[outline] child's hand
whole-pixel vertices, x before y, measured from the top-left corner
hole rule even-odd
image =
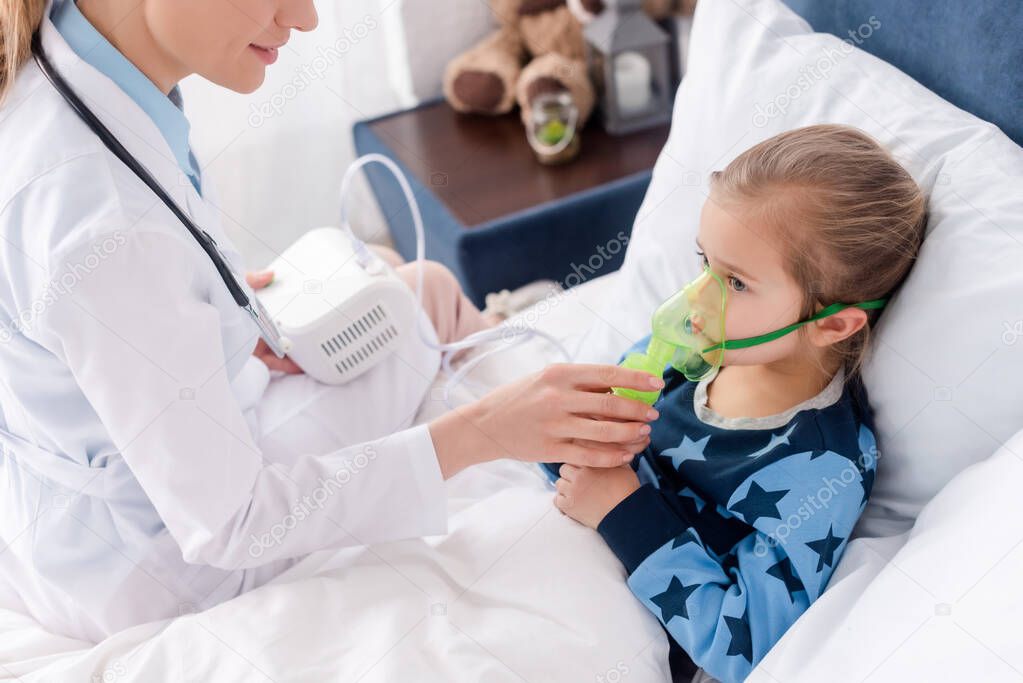
[[[594,468],[563,464],[559,470],[560,477],[556,483],[557,493],[554,502],[558,509],[575,520],[591,528],[595,529],[607,514],[623,500],[641,486],[636,473],[627,465],[610,468]]]

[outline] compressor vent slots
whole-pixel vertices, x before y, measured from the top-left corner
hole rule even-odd
[[[355,320],[339,333],[321,343],[321,348],[327,357],[331,359],[340,374],[345,375],[354,371],[375,355],[387,349],[399,335],[383,307],[377,304],[361,317]]]

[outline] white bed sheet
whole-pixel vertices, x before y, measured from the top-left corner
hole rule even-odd
[[[666,639],[657,623],[627,590],[622,567],[595,533],[562,516],[551,504],[552,492],[536,468],[506,461],[467,470],[449,482],[450,533],[444,536],[311,555],[269,585],[205,612],[132,628],[95,645],[50,635],[18,611],[9,594],[0,609],[0,680],[49,681],[255,680],[472,681],[668,680]],[[520,318],[522,324],[543,328],[571,347],[594,320],[594,307],[613,283],[613,275],[546,301]],[[558,360],[553,346],[537,340],[486,361],[471,375],[472,386],[493,386]],[[441,376],[417,418],[421,423],[444,411]],[[453,392],[455,403],[472,399],[468,383]]]

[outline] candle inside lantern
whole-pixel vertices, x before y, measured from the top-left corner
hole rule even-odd
[[[651,77],[651,65],[648,59],[638,52],[631,51],[621,53],[615,57],[614,76],[616,97],[619,110],[623,115],[631,115],[645,110],[649,107],[652,98]]]

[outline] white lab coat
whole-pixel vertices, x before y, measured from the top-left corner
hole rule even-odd
[[[254,323],[234,302],[207,256],[176,218],[81,122],[30,61],[0,113],[0,259],[0,427],[0,574],[18,591],[28,612],[53,631],[93,640],[137,623],[206,608],[268,581],[303,555],[324,548],[444,533],[446,520],[442,478],[427,427],[408,428],[439,367],[439,355],[412,335],[379,367],[348,384],[331,388],[304,376],[274,377],[251,353],[258,337]],[[208,182],[203,185],[204,201],[178,169],[173,154],[151,119],[109,79],[76,57],[47,18],[42,39],[50,59],[88,105],[221,248],[241,282],[245,268],[221,225],[222,214]]]

